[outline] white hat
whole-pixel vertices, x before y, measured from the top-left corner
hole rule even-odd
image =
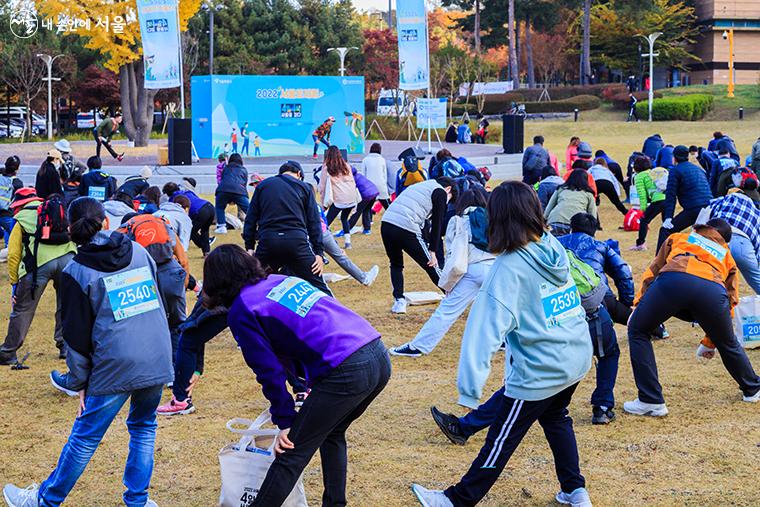
[[[64,139],[61,139],[54,144],[54,147],[58,150],[63,153],[68,153],[72,151],[71,146],[68,140]]]
[[[152,169],[148,166],[146,165],[141,169],[139,175],[143,178],[148,179],[152,177],[153,173],[152,174]]]

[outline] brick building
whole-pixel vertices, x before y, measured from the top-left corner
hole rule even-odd
[[[689,66],[689,81],[693,84],[700,84],[705,81],[709,84],[727,84],[729,79],[729,42],[723,38],[723,33],[730,28],[734,28],[734,45],[736,84],[757,84],[760,80],[760,0],[695,0],[696,13],[703,31],[692,50],[702,61]]]

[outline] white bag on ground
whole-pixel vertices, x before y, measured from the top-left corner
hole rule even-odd
[[[468,231],[468,227],[465,221],[468,218],[456,216],[450,220],[454,221],[454,236],[450,244],[450,250],[446,252],[445,263],[438,284],[438,286],[447,292],[451,291],[467,271],[468,267],[469,236]]]
[[[222,484],[219,505],[223,507],[248,507],[256,497],[269,469],[275,458],[274,443],[279,430],[275,429],[262,429],[262,426],[270,422],[270,414],[268,408],[254,421],[247,419],[236,418],[229,421],[226,426],[232,432],[243,436],[239,442],[229,444],[220,450],[219,456]],[[308,507],[301,477],[295,487],[282,505],[284,507]],[[244,426],[248,429],[239,429],[234,426]]]
[[[760,296],[755,295],[741,298],[739,303],[734,310],[734,325],[737,338],[743,347],[748,349],[760,347]]]
[[[225,213],[225,216],[227,227],[236,230],[243,230],[243,222],[236,215],[229,213]]]
[[[429,291],[418,291],[416,292],[405,292],[404,296],[408,304],[412,306],[434,304],[439,302],[443,299],[443,295],[441,293]]]

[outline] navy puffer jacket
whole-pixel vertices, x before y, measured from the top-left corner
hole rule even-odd
[[[593,268],[596,273],[604,280],[608,287],[608,294],[612,294],[606,274],[612,278],[618,291],[618,299],[624,304],[629,306],[633,304],[634,294],[634,284],[631,270],[627,263],[623,260],[618,251],[608,243],[597,240],[585,233],[575,232],[557,238],[565,249],[570,250],[581,260]]]

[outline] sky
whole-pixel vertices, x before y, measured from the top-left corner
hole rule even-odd
[[[387,11],[388,7],[388,0],[351,0],[356,9],[359,10],[365,11],[374,9],[375,10]],[[393,2],[394,8],[395,6],[395,2]]]

